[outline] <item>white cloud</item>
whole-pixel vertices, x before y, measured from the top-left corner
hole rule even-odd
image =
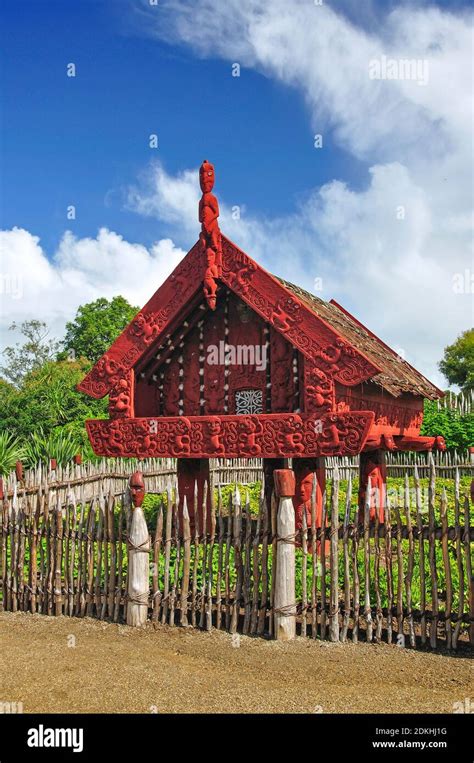
[[[66,321],[74,316],[78,306],[101,297],[111,298],[119,293],[138,306],[144,305],[185,253],[169,239],[158,240],[149,250],[142,245],[127,242],[118,234],[105,228],[100,229],[96,238],[76,238],[69,230],[65,234],[51,260],[41,246],[39,238],[24,229],[16,228],[0,231],[0,292],[2,304],[0,314],[0,343],[2,347],[17,339],[7,330],[10,323],[36,318],[43,320],[49,325],[52,336],[62,337]]]

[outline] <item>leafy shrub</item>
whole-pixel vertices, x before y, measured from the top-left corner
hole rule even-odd
[[[62,466],[71,461],[80,449],[80,443],[73,433],[58,428],[46,434],[41,430],[32,433],[24,448],[24,460],[27,468],[34,468],[39,464],[47,465],[50,459],[56,459],[58,465]]]
[[[11,432],[4,431],[0,433],[0,476],[6,476],[14,469],[16,462],[22,458],[23,454],[23,450],[18,439]]]

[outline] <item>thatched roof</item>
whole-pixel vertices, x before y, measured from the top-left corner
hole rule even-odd
[[[338,332],[355,348],[359,350],[383,371],[371,380],[396,397],[405,392],[431,399],[438,399],[445,394],[440,390],[342,307],[333,301],[327,302],[306,291],[300,287],[278,277],[283,286],[296,296],[318,316]]]

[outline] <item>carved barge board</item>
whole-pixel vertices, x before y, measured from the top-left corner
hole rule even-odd
[[[354,348],[271,275],[222,235],[223,261],[222,283],[226,285],[305,356],[342,384],[349,386],[356,385],[381,371],[360,352]],[[107,394],[129,370],[143,360],[153,346],[158,346],[166,335],[176,330],[191,305],[200,296],[203,255],[196,243],[169,277],[78,386],[79,390],[95,398],[100,398]]]
[[[373,422],[374,413],[367,411],[339,414],[329,414],[320,419],[316,417],[294,414],[279,414],[144,418],[137,419],[91,420],[86,422],[89,438],[95,453],[101,456],[124,457],[158,457],[162,456],[183,458],[248,457],[276,458],[281,457],[318,457],[326,455],[355,455],[362,450]]]

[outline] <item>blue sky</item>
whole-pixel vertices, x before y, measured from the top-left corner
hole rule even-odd
[[[323,279],[323,298],[335,297],[439,383],[436,366],[444,345],[467,327],[472,315],[472,294],[452,295],[452,278],[472,266],[469,181],[473,177],[466,137],[472,128],[466,103],[472,83],[466,76],[472,20],[468,3],[444,0],[443,4],[403,2],[324,2],[321,9],[308,0],[296,0],[292,8],[282,0],[229,0],[218,5],[207,0],[160,0],[155,8],[146,0],[4,0],[2,7],[2,174],[0,220],[8,273],[16,267],[22,280],[22,296],[5,294],[9,316],[20,320],[39,310],[57,334],[80,302],[102,294],[122,293],[143,303],[157,287],[169,268],[191,246],[199,233],[193,195],[198,193],[198,178],[192,174],[204,157],[215,162],[223,231],[269,268],[311,289],[317,277]],[[430,59],[430,83],[367,83],[367,62],[375,54]],[[436,325],[418,317],[442,299],[451,318]],[[408,211],[403,228],[392,220],[400,205]],[[242,219],[236,223],[229,214],[233,205],[240,205]],[[148,147],[149,134],[158,134],[158,150]],[[314,148],[313,135],[323,134],[323,149]],[[233,62],[241,63],[241,77],[231,77]],[[67,63],[76,65],[76,77],[66,77]],[[66,219],[67,206],[76,207],[76,220]],[[126,268],[133,268],[137,280],[130,283]],[[49,294],[50,310],[42,308],[45,293]],[[450,223],[437,231],[439,218]]]
[[[332,143],[328,134],[325,153],[316,153],[307,111],[298,93],[250,69],[241,71],[240,78],[232,77],[228,61],[198,59],[183,47],[141,36],[134,23],[133,4],[84,0],[77,2],[30,0],[22,1],[21,24],[17,1],[7,0],[3,13],[4,39],[4,126],[3,145],[4,193],[2,205],[2,224],[6,227],[21,225],[38,234],[47,249],[55,248],[64,232],[68,204],[76,204],[77,218],[71,228],[78,236],[92,235],[101,225],[117,229],[128,238],[149,244],[165,230],[124,210],[120,190],[153,158],[160,158],[169,172],[175,173],[208,157],[216,164],[220,194],[234,204],[244,203],[256,211],[270,216],[292,210],[296,200],[318,185],[340,176],[356,186],[365,182],[366,166]],[[159,149],[149,149],[148,135],[158,133]],[[76,78],[66,77],[67,63],[76,63]]]

